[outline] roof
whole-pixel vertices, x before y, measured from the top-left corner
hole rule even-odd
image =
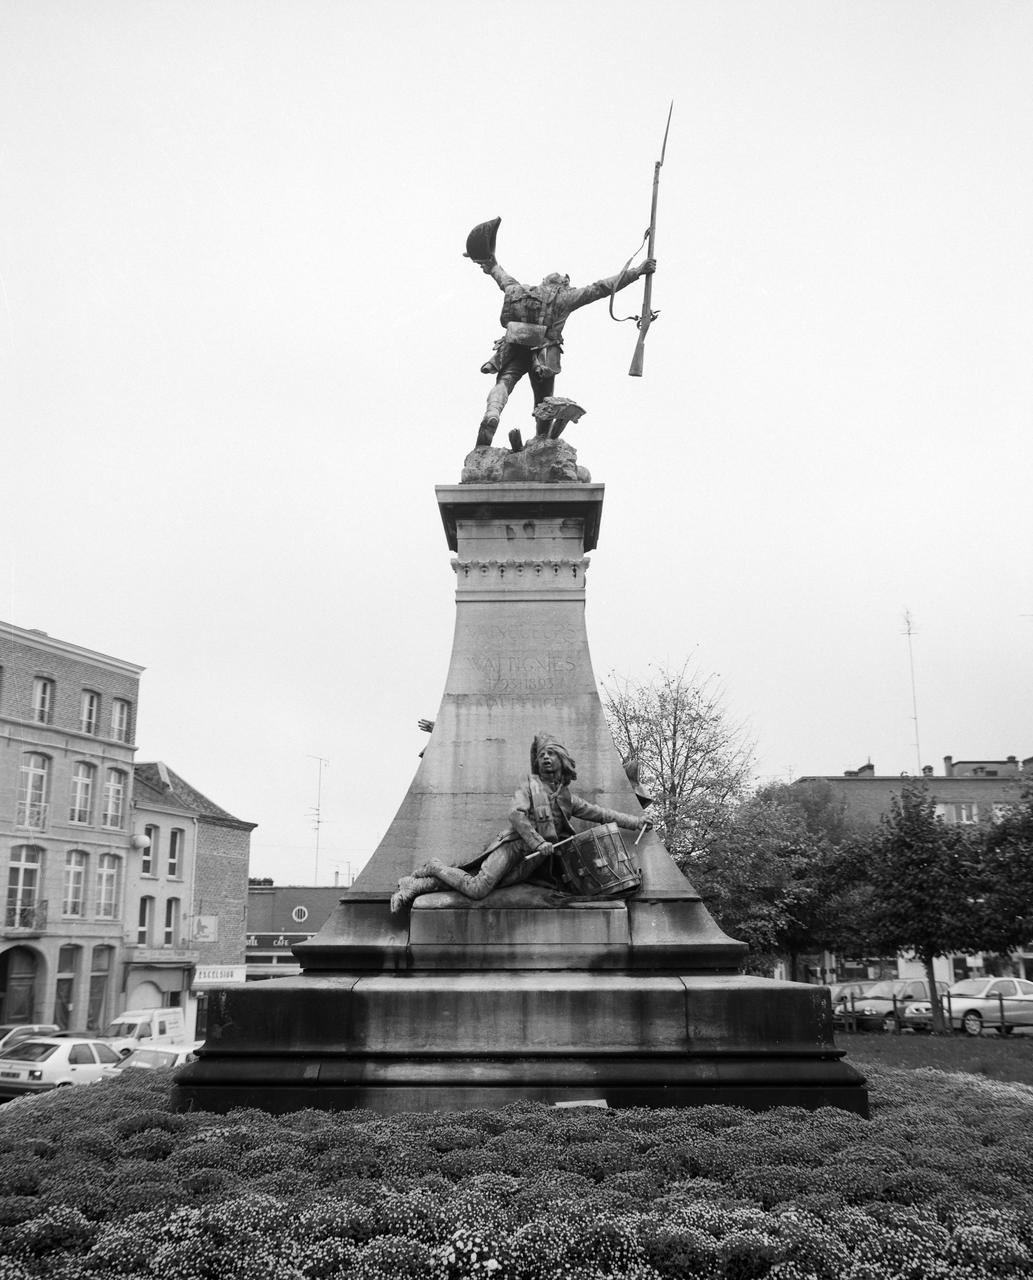
[[[257,824],[238,819],[204,795],[161,761],[135,764],[134,769],[134,778],[137,800],[146,803],[148,795],[157,803],[176,803],[200,818],[252,830]]]

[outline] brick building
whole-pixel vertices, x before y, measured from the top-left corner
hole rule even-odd
[[[161,763],[134,765],[140,666],[29,630],[0,622],[0,875],[5,891],[0,947],[0,1022],[54,1022],[67,1029],[102,1028],[125,1008],[183,1005],[191,1029],[195,995],[207,985],[243,979],[249,843],[254,824],[234,818]]]
[[[921,778],[937,803],[937,810],[946,821],[969,824],[992,820],[1006,806],[1018,803],[1024,786],[1033,782],[1033,756],[1020,762],[1014,755],[998,761],[983,760],[954,761],[952,756],[945,756],[943,775],[936,775],[932,766],[923,767]],[[833,798],[843,803],[847,815],[861,822],[875,824],[889,811],[892,797],[900,795],[904,786],[917,780],[914,775],[878,775],[871,762],[841,775],[804,776],[796,780],[794,785],[817,783],[826,784]]]
[[[134,770],[134,828],[142,850],[135,860],[127,890],[127,903],[135,905],[137,919],[127,921],[124,986],[126,1007],[149,1007],[159,1004],[184,1004],[188,1025],[192,1025],[196,998],[206,987],[244,981],[246,916],[250,834],[256,825],[233,817],[160,761],[137,764]]]

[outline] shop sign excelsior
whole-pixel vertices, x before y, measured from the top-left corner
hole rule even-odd
[[[245,965],[221,965],[201,966],[196,966],[194,978],[194,987],[199,986],[232,983],[243,983],[245,979]]]

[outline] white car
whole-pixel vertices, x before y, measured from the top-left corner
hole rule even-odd
[[[104,1068],[104,1076],[118,1076],[129,1068],[158,1069],[176,1068],[196,1059],[196,1051],[205,1041],[197,1041],[189,1044],[156,1046],[152,1048],[136,1048],[117,1063]]]
[[[0,1024],[0,1056],[16,1044],[24,1040],[50,1036],[55,1034],[61,1029],[55,1024]]]
[[[985,1027],[994,1029],[1001,1035],[1010,1035],[1016,1026],[1033,1027],[1033,982],[1020,978],[990,976],[957,981],[951,986],[942,1001],[945,1014],[953,1028],[974,1036],[980,1035]],[[903,1026],[919,1030],[930,1030],[932,1017],[928,1001],[918,1003],[904,1012]]]
[[[0,1100],[42,1092],[69,1085],[91,1083],[103,1077],[105,1068],[120,1062],[119,1054],[106,1042],[84,1037],[47,1037],[21,1041],[0,1055]]]

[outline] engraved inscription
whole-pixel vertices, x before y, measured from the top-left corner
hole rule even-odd
[[[503,696],[529,697],[564,693],[574,686],[578,665],[576,655],[584,640],[582,628],[566,624],[516,623],[511,626],[491,624],[472,625],[464,633],[464,639],[471,645],[465,660],[470,670],[470,687],[479,688],[491,701]]]

